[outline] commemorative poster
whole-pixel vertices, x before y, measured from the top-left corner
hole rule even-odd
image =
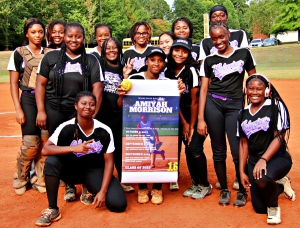
[[[123,99],[123,128],[122,151],[122,183],[165,183],[176,182],[178,177],[178,138],[179,116],[179,94],[176,80],[131,80],[132,84],[132,88]]]

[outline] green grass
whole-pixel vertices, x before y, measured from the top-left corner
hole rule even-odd
[[[257,71],[263,74],[272,79],[300,79],[300,44],[283,44],[283,45],[267,47],[251,48],[251,51],[255,60],[257,64]],[[9,59],[12,52],[10,51],[2,51],[0,54],[0,83],[9,83],[9,74],[7,70],[6,70]]]

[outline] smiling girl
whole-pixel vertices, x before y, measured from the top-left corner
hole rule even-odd
[[[48,226],[54,221],[58,221],[61,217],[57,202],[59,184],[60,178],[67,183],[76,184],[85,184],[93,199],[93,206],[97,208],[105,205],[111,212],[123,212],[126,208],[126,197],[119,183],[113,175],[113,157],[114,147],[113,136],[110,128],[97,120],[93,119],[96,109],[96,98],[91,92],[83,91],[76,96],[75,101],[76,116],[68,121],[64,122],[57,128],[44,147],[42,153],[47,156],[44,172],[47,190],[48,208],[42,211],[42,216],[34,223],[38,226]]]
[[[218,20],[210,26],[210,35],[214,46],[219,50],[215,54],[209,55],[201,66],[200,72],[201,78],[201,85],[199,101],[198,128],[198,133],[205,137],[209,132],[210,136],[212,149],[213,153],[214,167],[221,186],[221,191],[219,201],[219,205],[228,205],[230,202],[230,191],[228,190],[226,174],[226,159],[227,155],[226,136],[227,135],[235,167],[236,175],[239,180],[239,164],[238,157],[239,139],[236,135],[235,127],[239,110],[244,106],[242,101],[243,95],[242,89],[245,71],[250,75],[256,72],[255,66],[256,64],[249,50],[242,48],[238,49],[231,46],[229,41],[230,33],[226,24]],[[241,186],[233,205],[238,207],[246,205],[247,195],[246,190]]]
[[[94,37],[97,43],[97,46],[90,50],[89,53],[91,53],[95,55],[100,62],[100,58],[102,50],[102,46],[105,40],[112,37],[112,32],[110,26],[106,24],[99,24],[95,26],[94,35]]]
[[[292,164],[291,157],[287,150],[287,144],[289,136],[290,126],[290,118],[288,109],[279,94],[274,87],[266,77],[260,74],[252,74],[246,81],[246,94],[250,104],[239,113],[238,124],[238,135],[240,135],[240,145],[239,154],[241,181],[244,187],[251,189],[251,198],[252,204],[256,213],[264,214],[268,213],[267,224],[278,224],[281,222],[280,209],[278,202],[278,195],[283,192],[290,200],[294,201],[296,197],[295,193],[290,184],[291,182],[289,178],[285,176],[290,171]]]
[[[196,129],[197,125],[198,100],[199,86],[199,73],[197,69],[199,65],[194,59],[191,52],[192,48],[192,44],[190,39],[182,38],[176,38],[174,41],[168,57],[167,68],[165,74],[167,78],[174,79],[178,79],[180,78],[185,85],[186,89],[183,93],[180,99],[180,109],[179,142],[180,148],[183,141],[185,147],[185,151],[187,164],[192,181],[192,185],[183,193],[183,196],[188,197],[190,196],[194,199],[202,199],[207,195],[211,194],[212,188],[207,178],[207,161],[203,149],[203,145],[205,138],[197,133]]]
[[[64,21],[58,20],[54,20],[48,25],[47,30],[46,36],[48,43],[48,48],[55,49],[56,49],[60,48],[64,40],[64,31],[66,24]]]

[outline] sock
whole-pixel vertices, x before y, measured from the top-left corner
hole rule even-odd
[[[197,170],[195,170],[195,160],[194,156],[189,153],[186,153],[186,160],[187,164],[191,179],[192,179],[194,185],[198,185],[199,184],[198,181]]]
[[[239,168],[239,164],[237,164],[239,163],[235,164],[236,175],[239,185],[239,192],[246,193],[246,189],[244,187],[241,183],[240,175]]]
[[[59,186],[60,178],[52,176],[45,175],[45,180],[47,196],[48,200],[49,208],[58,209],[57,204],[57,200],[58,190]]]
[[[197,173],[195,174],[197,175],[199,180],[199,184],[203,186],[208,187],[210,183],[208,182],[207,175],[207,161],[206,157],[204,153],[202,153],[199,157],[195,157],[195,169]]]
[[[223,161],[214,161],[214,165],[215,171],[217,175],[218,180],[220,183],[222,191],[224,189],[228,189],[227,183],[226,170],[226,162],[225,160]]]

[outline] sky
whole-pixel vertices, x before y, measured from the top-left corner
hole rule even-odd
[[[172,7],[174,0],[164,0],[170,5],[170,9]]]

